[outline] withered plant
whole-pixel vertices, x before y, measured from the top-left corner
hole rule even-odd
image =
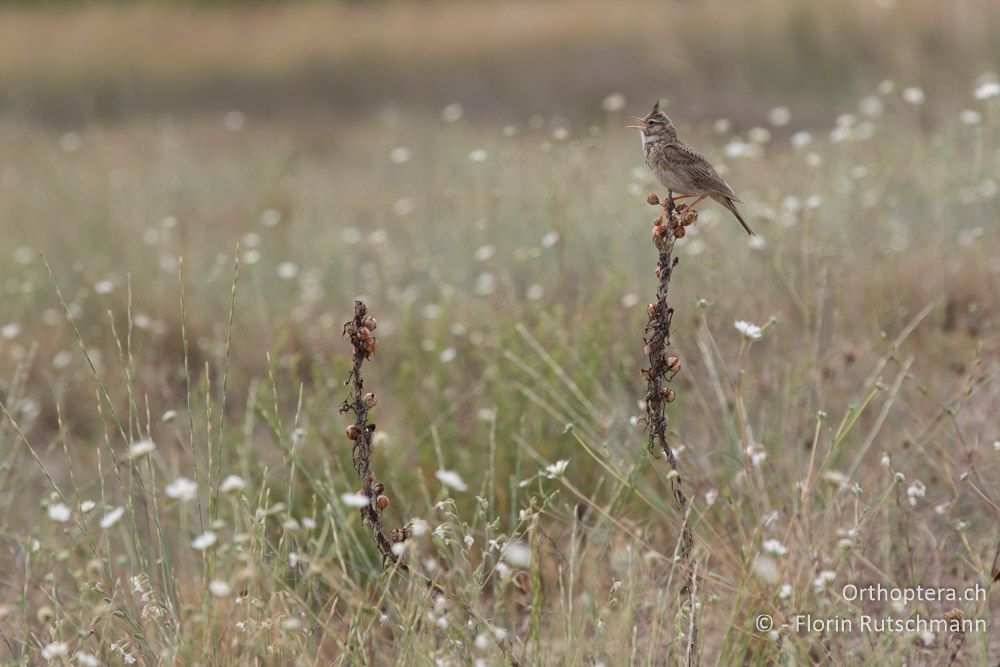
[[[662,204],[663,212],[653,220],[652,238],[659,255],[655,272],[658,282],[655,301],[648,305],[648,319],[644,332],[645,353],[650,365],[642,371],[647,383],[645,399],[649,453],[664,456],[670,468],[669,477],[672,492],[682,522],[677,553],[684,567],[684,575],[681,593],[688,596],[689,625],[686,661],[689,666],[698,663],[698,639],[696,617],[696,604],[697,568],[693,558],[694,542],[689,520],[689,503],[683,488],[683,479],[675,453],[667,438],[668,421],[665,410],[666,405],[674,401],[677,392],[668,385],[681,369],[681,361],[678,356],[670,354],[671,326],[674,311],[668,301],[670,280],[679,260],[672,255],[676,240],[685,236],[687,227],[696,221],[698,212],[683,206],[678,207],[669,196]],[[647,202],[651,205],[662,205],[656,193],[648,195]]]

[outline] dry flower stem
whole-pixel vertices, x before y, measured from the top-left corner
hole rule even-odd
[[[671,469],[670,482],[672,492],[682,519],[679,554],[685,565],[683,593],[690,596],[691,629],[688,640],[687,664],[691,665],[697,662],[697,627],[693,620],[695,612],[696,569],[693,559],[693,536],[688,519],[688,500],[683,488],[683,480],[676,457],[667,440],[666,432],[668,423],[664,406],[674,399],[675,392],[665,386],[680,369],[680,359],[668,354],[673,313],[668,301],[670,279],[678,261],[672,254],[675,243],[684,224],[693,218],[693,212],[679,212],[669,197],[663,204],[665,214],[654,221],[653,241],[659,253],[657,267],[658,286],[655,300],[648,309],[649,318],[644,333],[645,350],[650,366],[642,371],[647,381],[646,403],[646,423],[649,435],[649,450],[654,453],[661,450]],[[654,194],[646,200],[651,204],[660,203]]]

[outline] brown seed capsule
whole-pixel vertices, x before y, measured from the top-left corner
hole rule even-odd
[[[648,356],[651,352],[651,348],[648,344],[646,345],[645,345],[643,350],[645,355]]]
[[[357,329],[357,338],[362,341],[368,341],[371,337],[371,332],[369,328],[363,326]]]
[[[364,395],[363,399],[363,403],[366,408],[373,408],[377,403],[377,398],[375,394],[371,392],[369,392]]]
[[[679,358],[675,356],[668,356],[666,361],[668,370],[672,373],[676,373],[680,371],[681,367],[681,363]]]
[[[358,327],[353,321],[346,324],[344,328],[344,332],[349,336],[353,338],[357,333]]]
[[[664,220],[663,216],[662,215],[658,215],[653,219],[653,223],[654,227],[658,226],[663,224]]]
[[[395,528],[390,531],[390,537],[391,541],[395,543],[399,543],[404,541],[406,537],[404,530],[399,528]]]
[[[649,303],[647,309],[648,314],[651,318],[656,312],[656,304],[654,303]]]
[[[668,404],[674,401],[676,397],[676,392],[671,388],[666,388],[663,391],[663,395],[664,399]]]
[[[373,486],[373,492],[377,495],[381,495],[384,491],[384,484],[381,482],[376,482]]]
[[[366,315],[362,320],[362,326],[370,330],[370,331],[374,331],[377,327],[377,322],[375,318],[370,315]]]
[[[686,232],[685,228],[683,226],[679,227],[678,227],[674,230],[674,234],[676,238],[682,238],[685,236]]]
[[[647,197],[646,201],[650,205],[658,205],[660,202],[658,195],[655,193],[650,193]]]
[[[383,510],[387,508],[390,504],[388,497],[384,495],[379,495],[376,499],[376,506],[379,510]]]
[[[346,427],[346,435],[350,440],[355,441],[359,438],[360,434],[360,430],[358,426],[354,424],[351,424]]]

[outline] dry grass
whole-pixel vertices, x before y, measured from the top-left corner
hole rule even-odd
[[[0,290],[0,651],[9,663],[37,664],[62,643],[116,665],[128,654],[147,664],[496,664],[508,648],[524,664],[671,664],[684,660],[690,628],[680,592],[685,568],[674,559],[681,520],[670,494],[671,476],[646,448],[642,334],[655,284],[644,197],[654,187],[621,115],[646,112],[648,95],[631,96],[621,113],[600,110],[601,93],[561,101],[558,87],[535,93],[538,109],[566,107],[530,123],[503,110],[446,124],[436,112],[456,97],[402,97],[396,113],[329,123],[327,118],[216,114],[132,115],[53,129],[12,111],[0,117]],[[1000,234],[998,101],[973,99],[980,56],[990,41],[948,26],[969,10],[989,18],[991,5],[958,3],[939,31],[944,42],[968,34],[968,50],[948,53],[969,76],[937,87],[905,54],[940,10],[918,1],[895,9],[906,19],[882,37],[908,83],[927,77],[925,105],[908,104],[897,89],[843,96],[823,115],[775,72],[774,97],[793,111],[790,125],[755,134],[715,127],[716,114],[674,113],[684,136],[725,169],[760,237],[752,246],[735,223],[710,204],[673,250],[684,266],[671,282],[672,345],[683,362],[666,415],[690,504],[703,664],[994,664],[997,656],[995,569],[1000,461],[995,407],[1000,401]],[[380,516],[387,530],[409,527],[403,561],[431,577],[440,594],[384,565],[349,500],[359,486],[341,407],[352,359],[341,327],[359,296],[378,314],[379,354],[365,366],[365,387],[378,390],[372,453],[392,503]],[[796,613],[857,618],[862,608],[882,614],[941,617],[954,606],[989,629],[965,634],[756,631],[757,613],[791,624]],[[859,605],[840,594],[846,584],[984,586],[986,601]],[[317,16],[340,12],[369,27],[414,10],[393,6],[375,13],[318,7],[261,9],[241,21],[298,21],[304,36],[288,53],[320,42]],[[766,38],[789,40],[796,6],[773,0],[753,19],[771,27],[725,45],[767,64]],[[227,13],[173,15],[147,10],[79,10],[104,21],[153,21],[220,30]],[[4,31],[71,35],[69,18],[39,12],[4,16]],[[692,41],[720,6],[683,4]],[[852,3],[842,19],[879,26],[880,10]],[[284,61],[263,42],[260,72]],[[812,142],[795,149],[788,137],[809,126]],[[217,57],[238,68],[240,41]],[[454,21],[484,21],[478,4]],[[963,107],[981,114],[976,125],[958,120]],[[765,124],[765,114],[746,110],[746,124]],[[612,40],[622,9],[606,15]],[[414,30],[438,24],[414,12]],[[840,21],[819,7],[809,16]]]

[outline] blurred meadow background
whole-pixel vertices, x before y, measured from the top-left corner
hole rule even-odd
[[[685,662],[690,628],[697,627],[703,664],[998,664],[1000,648],[996,586],[1000,489],[1000,196],[1000,5],[993,0],[497,2],[272,3],[8,3],[0,8],[0,651],[3,664],[404,664],[659,665]],[[655,190],[629,117],[646,113],[656,99],[742,196],[752,239],[711,202],[677,248],[673,349],[684,363],[667,416],[688,493],[699,578],[695,609],[686,606],[675,552],[680,523],[664,461],[649,454],[643,426],[643,328],[656,285],[647,193]],[[408,527],[405,561],[441,586],[436,594],[406,575],[386,573],[351,501],[359,485],[344,432],[350,346],[340,333],[360,297],[378,320],[379,350],[365,366],[366,388],[378,394],[373,465],[390,499],[386,527]],[[987,632],[836,633],[783,627],[798,613],[939,618],[952,610],[987,623]],[[840,595],[847,584],[986,587],[985,600],[859,604]],[[760,613],[774,615],[773,630],[754,627]]]

